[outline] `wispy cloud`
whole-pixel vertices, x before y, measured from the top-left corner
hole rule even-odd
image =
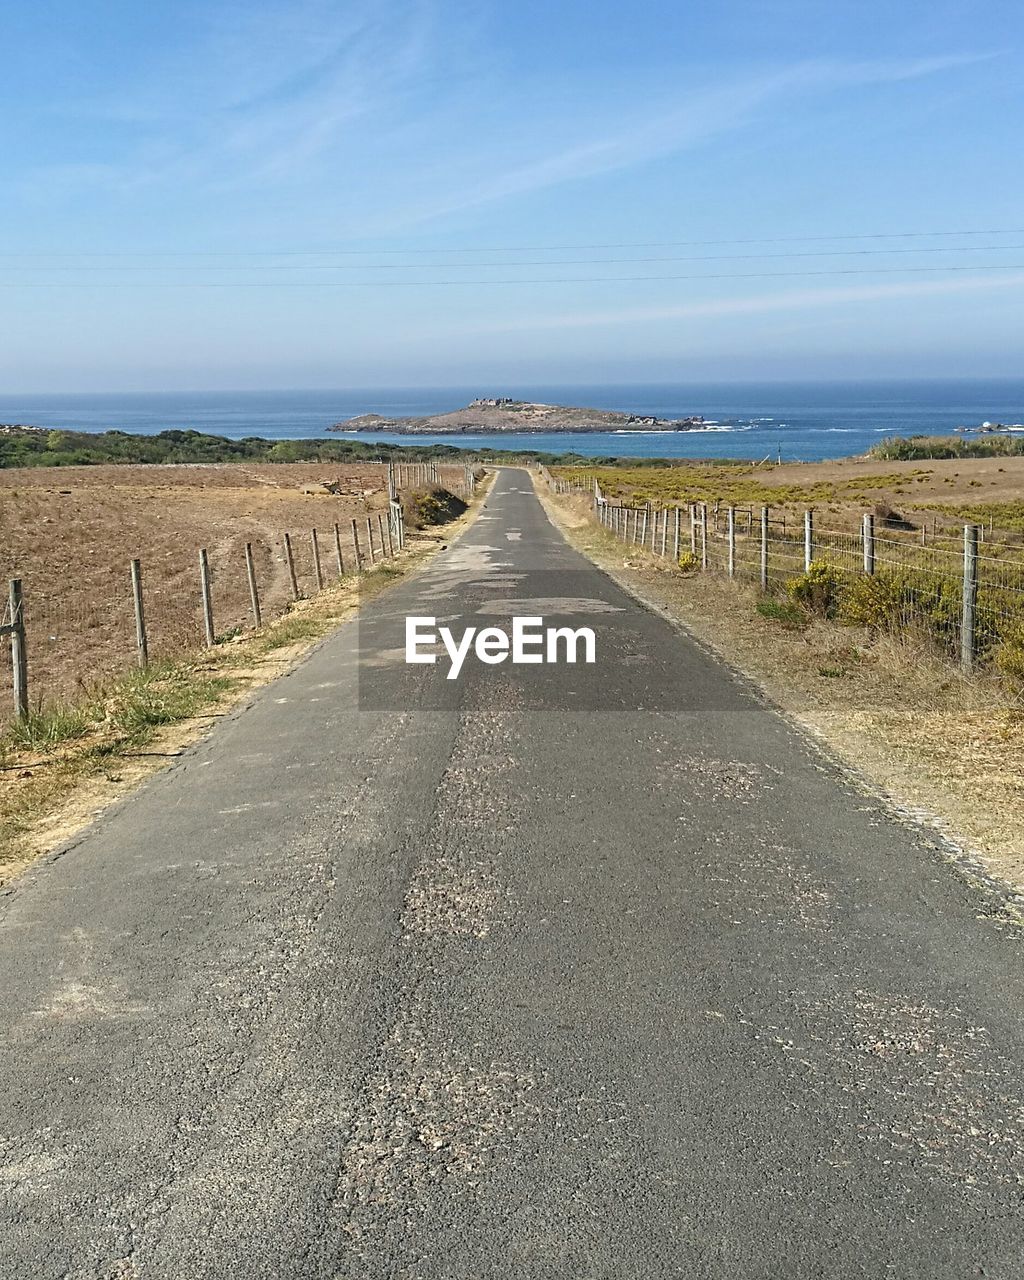
[[[714,86],[681,91],[671,95],[646,93],[642,111],[631,104],[619,113],[617,127],[509,167],[496,165],[494,151],[480,157],[478,176],[471,184],[433,204],[424,203],[415,210],[414,219],[421,222],[586,179],[637,168],[653,160],[690,150],[753,122],[770,109],[807,94],[832,93],[842,89],[911,81],[954,71],[991,59],[995,54],[981,53],[902,59],[858,60],[810,60],[756,74],[750,71],[720,77]]]
[[[534,314],[510,321],[474,326],[488,332],[583,329],[614,326],[618,327],[677,320],[692,320],[748,315],[780,313],[825,308],[848,303],[871,302],[944,296],[983,291],[1018,290],[1024,283],[1023,269],[998,276],[983,275],[937,280],[885,283],[793,290],[772,294],[759,294],[743,297],[709,299],[660,306],[624,307],[609,310],[573,312],[554,315]]]

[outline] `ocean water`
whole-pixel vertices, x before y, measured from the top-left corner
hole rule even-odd
[[[331,424],[368,411],[390,416],[427,415],[463,406],[478,395],[507,395],[518,399],[610,409],[669,418],[702,415],[710,424],[703,430],[667,434],[662,432],[536,433],[514,437],[524,448],[589,455],[772,458],[815,460],[859,454],[888,435],[947,434],[959,426],[975,426],[986,420],[1011,424],[1024,423],[1024,379],[891,382],[637,385],[631,386],[486,386],[384,390],[10,395],[0,392],[0,423],[20,423],[98,432],[113,428],[147,435],[171,428],[190,428],[234,438],[252,436],[282,439],[321,437]],[[501,436],[452,434],[426,437],[427,441],[473,448],[501,446]],[[418,444],[422,438],[383,433],[333,434],[334,438],[388,441],[400,445]]]

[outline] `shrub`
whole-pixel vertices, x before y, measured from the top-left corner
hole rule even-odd
[[[841,601],[839,615],[841,621],[849,625],[866,627],[872,630],[886,632],[895,632],[905,625],[906,617],[905,603],[906,583],[904,575],[889,573],[881,573],[855,578],[849,583]]]
[[[812,612],[830,618],[835,616],[846,585],[846,579],[841,569],[829,561],[822,559],[814,562],[805,573],[787,583],[787,590],[792,599]]]
[[[689,551],[685,551],[680,554],[678,561],[678,566],[681,572],[685,575],[693,574],[701,568],[701,559]]]
[[[406,518],[418,529],[443,524],[455,519],[467,510],[467,504],[461,499],[444,488],[436,487],[430,489],[416,490],[404,495],[403,502]]]

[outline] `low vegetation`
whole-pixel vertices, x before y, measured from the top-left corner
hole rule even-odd
[[[1024,436],[993,434],[980,437],[948,436],[917,436],[888,438],[869,449],[869,457],[883,461],[911,461],[931,459],[968,459],[1024,456]]]

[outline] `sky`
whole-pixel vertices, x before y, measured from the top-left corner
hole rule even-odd
[[[1,20],[0,141],[4,192],[0,207],[0,391],[52,392],[475,385],[498,394],[517,384],[1019,375],[1024,326],[1024,170],[1019,159],[1024,113],[1024,12],[1018,3],[939,0],[651,0],[628,6],[617,0],[294,0],[38,1],[5,7]]]

